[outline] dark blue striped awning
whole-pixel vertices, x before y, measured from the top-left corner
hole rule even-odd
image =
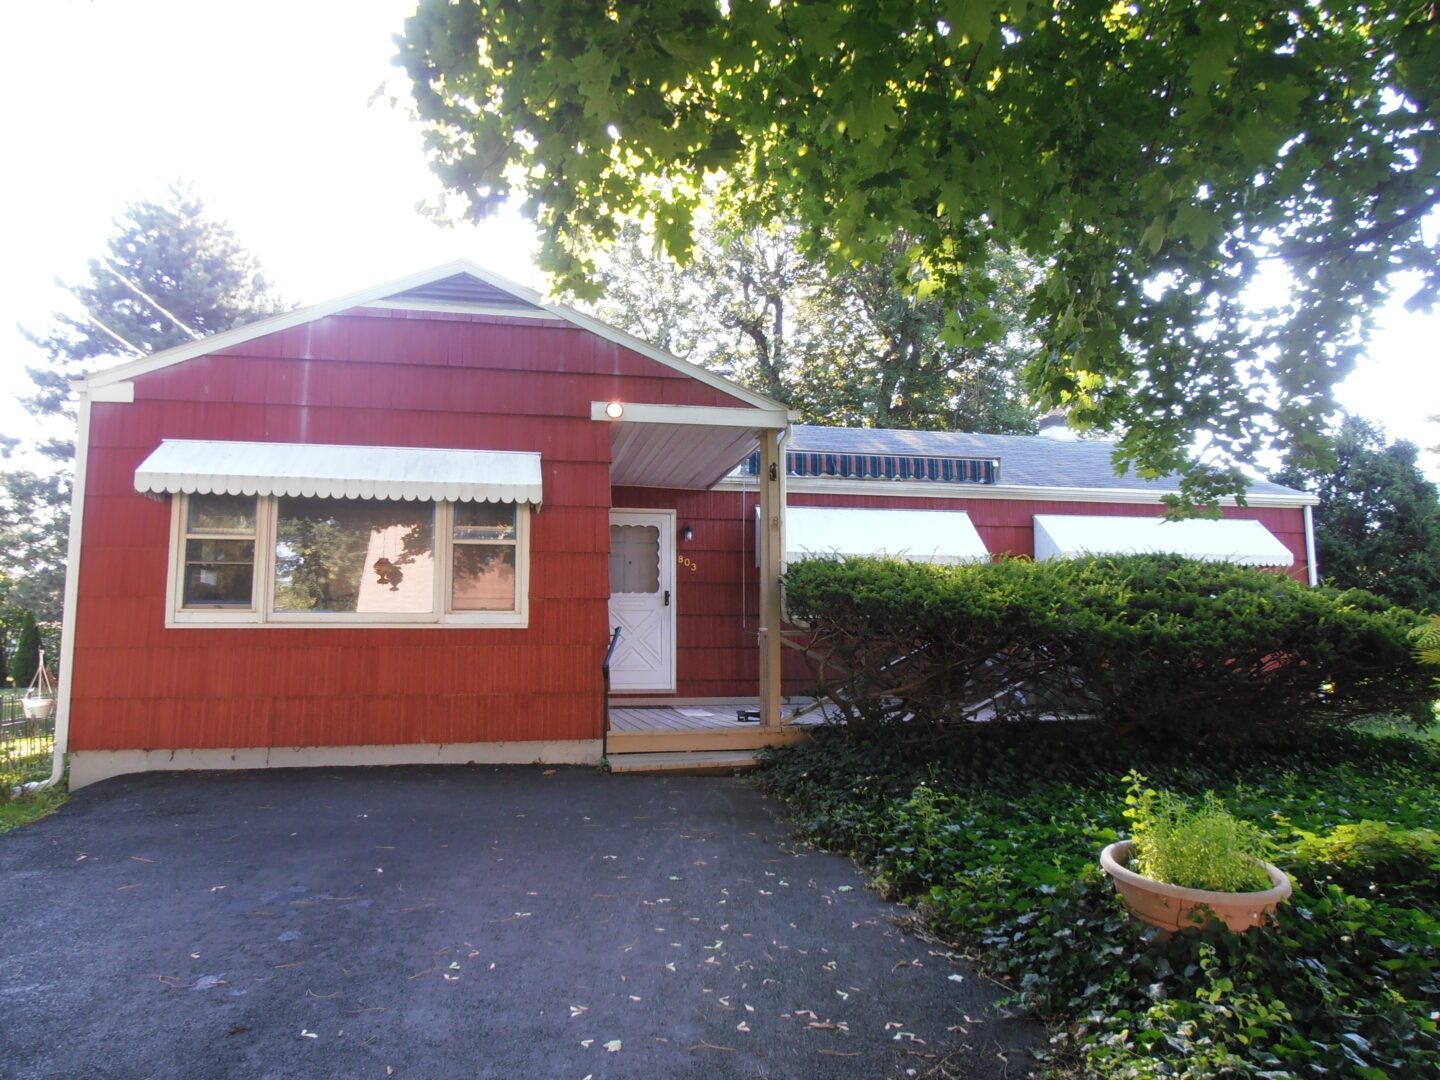
[[[819,477],[849,479],[932,482],[967,484],[998,484],[1000,463],[997,459],[791,451],[786,454],[787,475],[797,477]],[[744,469],[746,475],[757,475],[759,471],[759,453],[751,455]]]

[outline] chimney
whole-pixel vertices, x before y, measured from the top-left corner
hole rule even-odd
[[[1057,408],[1047,413],[1039,420],[1038,429],[1038,436],[1058,440],[1067,441],[1074,440],[1077,435],[1068,427],[1065,412]]]

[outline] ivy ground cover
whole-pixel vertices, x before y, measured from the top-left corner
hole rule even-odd
[[[807,745],[775,752],[758,776],[763,786],[789,803],[801,831],[821,845],[850,852],[871,869],[883,891],[914,903],[932,931],[964,948],[990,975],[1013,989],[1013,1004],[1047,1019],[1055,1034],[1048,1067],[1058,1074],[1116,1077],[1386,1078],[1440,1076],[1440,985],[1440,862],[1434,830],[1440,801],[1440,744],[1403,735],[1337,730],[1295,730],[1217,752],[1176,743],[1123,741],[1082,724],[967,725],[957,730],[882,730],[861,738],[826,729]],[[1236,814],[1263,827],[1273,844],[1273,859],[1292,876],[1297,891],[1271,927],[1243,935],[1204,929],[1162,939],[1132,923],[1097,863],[1100,848],[1124,834],[1125,773],[1134,767],[1169,791],[1193,797],[1214,790]]]

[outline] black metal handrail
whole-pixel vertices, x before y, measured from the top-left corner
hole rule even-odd
[[[608,734],[610,723],[609,705],[610,685],[610,667],[613,656],[621,636],[621,628],[617,626],[613,631],[602,666],[603,686],[603,711],[604,725],[602,733],[602,757],[608,756]]]

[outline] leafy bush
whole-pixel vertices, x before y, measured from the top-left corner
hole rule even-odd
[[[1415,628],[1410,635],[1415,645],[1416,659],[1423,665],[1440,665],[1440,615],[1431,615],[1427,622]],[[1440,693],[1440,675],[1435,678],[1435,690]]]
[[[868,865],[887,895],[915,903],[933,931],[959,945],[992,975],[1015,988],[1014,1001],[1057,1025],[1056,1065],[1079,1075],[1128,1078],[1232,1076],[1284,1080],[1330,1075],[1375,1080],[1440,1076],[1440,1040],[1434,1010],[1440,995],[1440,914],[1434,871],[1392,860],[1375,880],[1341,881],[1330,865],[1299,854],[1310,837],[1345,836],[1339,827],[1383,819],[1405,833],[1432,825],[1440,796],[1440,747],[1412,739],[1376,736],[1344,729],[1261,730],[1247,745],[1200,749],[1184,741],[1107,737],[1085,723],[904,727],[853,737],[822,729],[806,744],[774,753],[757,779],[790,805],[798,829],[819,844],[851,853]],[[1265,830],[1297,890],[1270,927],[1239,935],[1212,926],[1159,939],[1132,920],[1098,865],[1098,850],[1125,830],[1123,773],[1135,766],[1157,785],[1192,799],[1213,790],[1236,816]]]
[[[785,580],[789,613],[804,629],[804,644],[820,691],[834,701],[853,728],[908,717],[911,723],[946,723],[981,718],[1028,720],[1080,714],[1123,730],[1161,732],[1184,738],[1235,738],[1261,726],[1323,720],[1344,721],[1381,712],[1429,718],[1433,693],[1407,638],[1420,617],[1363,592],[1307,588],[1282,574],[1171,557],[1137,556],[1087,560],[1025,561],[943,566],[869,558],[803,560],[791,566]]]
[[[1129,783],[1125,815],[1130,822],[1134,847],[1129,866],[1150,879],[1182,887],[1221,892],[1261,891],[1270,888],[1270,879],[1260,863],[1268,853],[1266,836],[1255,824],[1235,818],[1213,792],[1206,792],[1199,806],[1193,806],[1170,792],[1159,792],[1146,786],[1144,777],[1133,771],[1126,778]]]
[[[1382,821],[1363,820],[1358,822],[1341,824],[1321,835],[1304,834],[1295,849],[1296,857],[1311,864],[1312,875],[1334,882],[1354,891],[1362,892],[1379,885],[1422,888],[1434,894],[1440,881],[1440,835],[1428,828],[1404,829]]]

